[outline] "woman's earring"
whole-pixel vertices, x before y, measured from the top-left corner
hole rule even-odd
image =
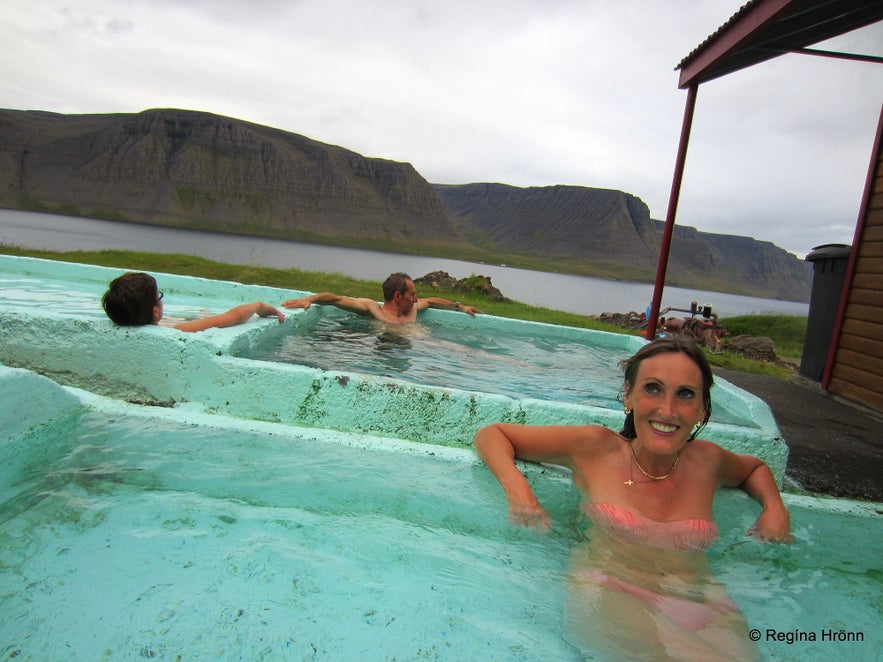
[[[624,412],[626,416],[630,415],[632,413],[632,409],[630,407],[626,406],[624,409]]]

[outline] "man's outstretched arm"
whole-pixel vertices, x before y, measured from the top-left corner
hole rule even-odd
[[[295,299],[289,299],[282,304],[283,308],[293,309],[297,308],[308,309],[312,304],[323,305],[331,305],[344,310],[365,316],[378,317],[380,307],[379,303],[369,298],[357,298],[342,296],[327,292],[323,292]]]
[[[428,308],[459,311],[464,312],[472,316],[484,313],[481,310],[473,306],[462,304],[442,298],[434,297],[429,297],[425,298],[419,298],[416,306],[418,311]]]

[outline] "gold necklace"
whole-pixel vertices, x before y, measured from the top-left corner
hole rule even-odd
[[[634,442],[630,442],[630,447],[635,464],[643,475],[655,481],[660,481],[669,477],[674,471],[679,461],[680,451],[677,452],[676,458],[669,472],[662,476],[658,476],[651,474],[643,469],[638,460],[632,444]],[[622,484],[630,486],[636,483],[631,480],[631,475],[629,479]]]

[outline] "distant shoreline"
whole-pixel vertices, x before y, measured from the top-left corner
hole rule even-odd
[[[546,274],[589,278],[632,285],[645,286],[652,290],[654,283],[653,279],[631,278],[620,269],[608,266],[601,269],[598,265],[570,260],[556,262],[556,269],[549,269],[549,258],[528,258],[524,256],[495,254],[464,255],[462,251],[453,252],[444,250],[401,253],[389,250],[385,245],[377,247],[350,241],[337,241],[312,237],[307,239],[250,233],[239,230],[221,230],[214,228],[162,225],[124,219],[93,217],[67,214],[45,210],[29,210],[0,206],[0,214],[31,214],[59,219],[76,219],[83,222],[114,223],[145,229],[201,233],[223,238],[240,238],[246,240],[282,241],[294,245],[308,245],[324,248],[382,253],[388,256],[398,258],[404,255],[418,259],[437,259],[481,265],[489,267],[532,271]],[[687,286],[667,278],[666,289],[699,290],[712,294],[760,299],[797,304],[808,304],[809,300],[803,301],[771,297],[740,291],[709,289],[699,282]],[[44,245],[30,245],[22,247],[38,249],[48,248]],[[53,229],[64,232],[65,228],[58,222]],[[0,243],[17,244],[4,241],[4,233],[0,231]],[[79,247],[78,250],[88,250],[93,247]],[[385,276],[376,276],[381,282]],[[634,310],[646,308],[646,304]]]

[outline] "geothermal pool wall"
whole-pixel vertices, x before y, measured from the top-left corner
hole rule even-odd
[[[60,384],[126,402],[302,427],[358,433],[467,449],[478,427],[500,421],[531,424],[599,424],[618,429],[623,419],[623,411],[536,399],[519,399],[488,393],[418,385],[398,379],[239,358],[238,354],[281,333],[291,333],[291,325],[310,324],[320,309],[288,311],[286,322],[255,318],[243,325],[191,334],[164,327],[118,328],[105,317],[99,300],[109,281],[125,270],[0,255],[0,267],[5,280],[27,282],[30,288],[46,287],[46,301],[26,300],[11,287],[0,293],[0,362],[45,376]],[[714,404],[738,415],[744,425],[711,423],[702,435],[735,452],[754,454],[768,463],[779,481],[783,478],[788,452],[766,403],[726,382],[718,382],[713,389]],[[155,274],[165,295],[203,303],[214,312],[257,299],[273,304],[304,293],[175,275]],[[474,318],[451,312],[431,310],[422,315],[441,318],[452,324],[478,326],[492,335],[496,330],[579,340],[597,346],[621,348],[624,355],[631,354],[645,342],[637,337],[513,320],[485,315]],[[76,293],[78,300],[95,302],[80,309],[66,309],[58,299],[61,292]],[[22,400],[21,408],[40,407],[39,399]]]

